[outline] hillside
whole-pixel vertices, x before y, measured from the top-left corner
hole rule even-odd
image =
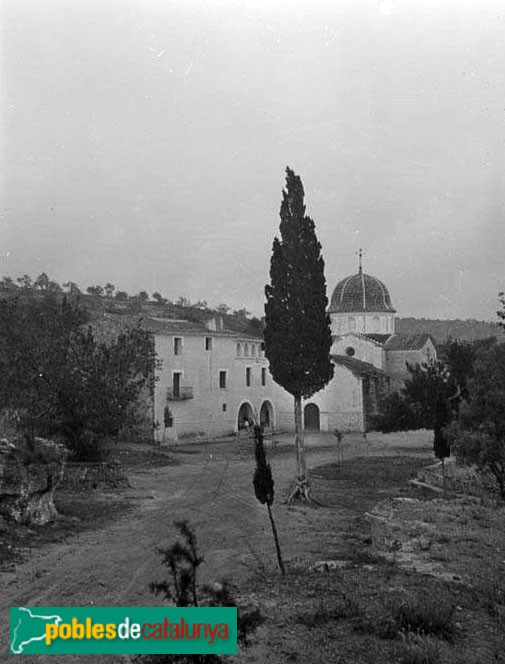
[[[492,336],[496,336],[500,340],[505,341],[505,334],[497,324],[489,322],[470,319],[463,320],[459,319],[449,320],[405,318],[398,318],[396,321],[396,331],[400,333],[406,333],[406,334],[427,332],[431,334],[437,343],[444,343],[449,336],[460,340],[471,341],[481,339]]]
[[[175,302],[163,298],[159,293],[154,293],[151,298],[144,290],[136,295],[130,295],[124,291],[117,291],[112,284],[88,287],[86,293],[82,292],[75,283],[69,282],[61,286],[42,273],[35,281],[29,275],[25,275],[14,282],[10,277],[4,277],[0,281],[0,297],[42,297],[50,293],[60,297],[66,296],[88,310],[92,319],[99,319],[108,314],[142,317],[182,319],[198,322],[202,322],[214,316],[222,317],[225,329],[247,334],[261,335],[263,330],[263,321],[251,315],[246,309],[233,311],[225,304],[210,308],[204,300],[193,304],[182,296]],[[410,334],[427,332],[431,334],[437,343],[443,343],[450,337],[462,340],[471,341],[493,336],[505,342],[505,334],[496,323],[471,319],[441,320],[409,317],[396,319],[396,330],[400,333]]]
[[[61,287],[49,289],[45,288],[27,287],[20,287],[11,282],[6,287],[5,283],[0,282],[0,299],[16,297],[21,299],[42,298],[49,296],[60,298],[66,297],[70,301],[87,310],[93,322],[102,319],[109,313],[117,317],[154,318],[182,319],[200,323],[214,317],[222,318],[225,329],[239,333],[257,336],[261,336],[263,331],[263,324],[261,320],[250,315],[245,309],[233,311],[225,305],[214,308],[208,307],[205,302],[196,304],[173,302],[163,299],[159,301],[152,300],[148,297],[130,296],[125,293],[123,297],[101,294],[91,294],[78,291],[64,292]]]

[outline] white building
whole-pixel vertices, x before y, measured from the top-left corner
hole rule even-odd
[[[213,319],[205,325],[184,320],[150,319],[143,324],[154,334],[156,354],[162,365],[157,371],[154,400],[154,417],[157,428],[155,435],[158,440],[177,439],[186,435],[219,436],[235,432],[256,422],[275,428],[285,428],[292,416],[292,398],[272,380],[264,353],[261,338],[223,330],[221,319]]]
[[[288,430],[294,427],[293,398],[272,380],[263,349],[262,339],[224,330],[221,319],[213,319],[205,325],[188,321],[159,318],[144,322],[154,334],[156,352],[161,363],[155,387],[154,412],[157,439],[176,439],[186,435],[218,436],[228,434],[257,422],[279,429]],[[334,378],[326,387],[304,403],[304,423],[306,429],[329,431],[365,431],[373,427],[381,397],[394,390],[399,390],[408,376],[407,365],[426,362],[436,358],[436,348],[429,334],[405,335],[395,333],[395,313],[388,290],[377,278],[363,273],[360,260],[359,272],[340,281],[333,292],[329,309],[333,339],[331,356],[334,367]]]
[[[406,365],[428,362],[436,358],[436,349],[432,337],[427,333],[408,335],[395,333],[395,311],[387,287],[378,278],[362,273],[361,256],[358,272],[340,281],[332,293],[329,310],[333,340],[331,355],[335,368],[334,378],[324,389],[306,401],[304,407],[305,427],[330,431],[336,428],[343,431],[365,431],[373,427],[381,397],[392,391],[399,391],[409,375]]]

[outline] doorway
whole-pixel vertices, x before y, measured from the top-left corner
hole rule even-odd
[[[319,408],[316,404],[310,403],[305,406],[304,411],[304,426],[305,430],[314,431],[320,431],[320,412]]]

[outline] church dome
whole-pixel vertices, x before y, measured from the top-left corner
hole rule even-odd
[[[388,291],[384,284],[377,278],[363,273],[360,267],[359,272],[346,278],[339,282],[334,290],[332,295],[329,309],[329,313],[374,312],[387,312],[394,313],[395,310],[392,305],[390,296]]]

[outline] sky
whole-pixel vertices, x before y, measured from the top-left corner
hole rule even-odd
[[[160,292],[166,297],[224,303],[262,315],[273,238],[278,232],[280,203],[287,165],[303,179],[306,206],[322,245],[329,297],[339,280],[357,271],[357,250],[363,248],[363,270],[385,282],[400,316],[496,320],[497,293],[505,288],[505,4],[497,0],[106,0],[0,0],[0,277],[46,274],[60,283],[75,281],[82,287],[113,282],[118,290]]]

